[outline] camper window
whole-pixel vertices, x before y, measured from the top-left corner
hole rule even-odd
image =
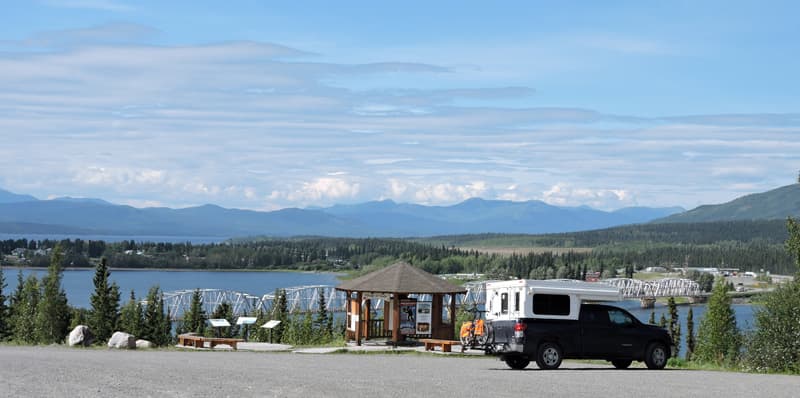
[[[567,295],[543,294],[534,294],[533,299],[533,313],[539,315],[561,315],[565,316],[570,314],[570,297]]]
[[[520,292],[515,292],[514,297],[514,310],[515,312],[519,312],[520,310]]]
[[[508,313],[508,293],[501,293],[501,313],[505,314]]]

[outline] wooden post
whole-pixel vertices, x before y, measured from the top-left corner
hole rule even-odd
[[[400,335],[400,303],[399,294],[395,293],[393,296],[393,308],[392,315],[393,319],[392,342],[396,346],[399,341]]]
[[[356,307],[357,309],[358,322],[356,322],[356,345],[359,346],[361,345],[361,341],[362,327],[361,328],[362,320],[361,311],[362,305],[362,292],[358,291],[356,295],[357,305]]]
[[[439,293],[432,295],[431,322],[431,337],[435,339],[452,339],[452,336],[448,336],[446,332],[442,327],[443,295]]]

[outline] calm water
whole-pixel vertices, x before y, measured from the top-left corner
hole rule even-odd
[[[669,316],[668,307],[663,304],[657,303],[654,309],[641,309],[638,300],[624,301],[621,306],[626,309],[644,323],[648,322],[652,311],[654,310],[656,323],[658,323],[662,313],[669,322]],[[733,304],[732,307],[735,315],[738,328],[742,331],[752,330],[754,327],[754,313],[758,310],[758,306],[747,304]],[[687,334],[686,325],[686,318],[690,305],[681,305],[676,308],[678,308],[679,320],[682,326],[681,337],[680,357],[684,357],[686,352],[686,346],[685,339]],[[706,304],[695,304],[691,306],[693,312],[694,332],[696,337],[702,319],[704,318],[707,307]]]
[[[307,285],[339,285],[337,275],[332,273],[272,272],[257,272],[227,271],[223,272],[203,271],[126,270],[112,270],[109,278],[120,286],[121,302],[127,302],[131,290],[135,290],[136,297],[143,298],[152,285],[158,285],[164,291],[168,291],[201,288],[232,290],[259,296],[273,292],[278,288],[283,288]],[[72,306],[88,308],[90,296],[94,290],[93,281],[94,269],[64,271],[62,285]],[[16,288],[18,268],[3,268],[7,286],[3,291],[7,296]],[[46,275],[46,269],[22,269],[23,279],[32,273],[40,278]]]
[[[102,240],[109,243],[113,242],[128,241],[132,240],[136,242],[157,242],[180,243],[190,242],[194,244],[220,243],[228,239],[228,237],[181,236],[166,236],[144,235],[87,235],[65,234],[16,234],[0,233],[0,240],[6,240],[10,239],[15,240],[20,239],[37,240],[35,241],[46,240],[81,239],[85,241],[91,240],[98,241]]]

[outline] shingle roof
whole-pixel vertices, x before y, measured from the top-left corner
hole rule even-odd
[[[335,288],[339,290],[372,292],[379,293],[402,293],[409,294],[413,293],[428,294],[440,293],[444,294],[461,293],[466,293],[466,289],[452,284],[439,277],[403,262],[399,262],[382,269],[343,283]]]

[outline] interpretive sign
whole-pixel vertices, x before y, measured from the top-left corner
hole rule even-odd
[[[416,307],[417,303],[416,300],[400,300],[400,334],[407,335],[415,334],[417,329],[416,326]]]
[[[417,302],[416,307],[416,334],[431,334],[431,320],[432,302]]]

